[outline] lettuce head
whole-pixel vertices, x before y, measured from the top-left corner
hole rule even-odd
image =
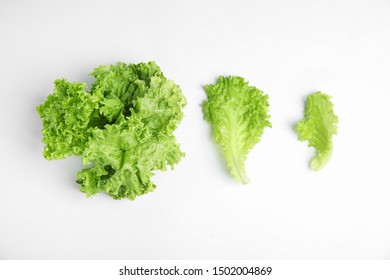
[[[73,155],[82,157],[83,164],[88,166],[77,174],[77,181],[80,185],[80,190],[85,193],[87,197],[103,191],[115,199],[127,198],[133,200],[137,196],[153,191],[156,186],[151,180],[156,170],[166,170],[168,165],[172,168],[178,163],[184,155],[173,133],[181,121],[186,100],[178,85],[164,76],[157,64],[153,62],[134,64],[127,64],[119,62],[115,65],[101,66],[93,70],[91,75],[96,78],[89,92],[85,83],[70,82],[63,79],[56,80],[54,84],[54,92],[48,96],[45,102],[36,108],[42,120],[43,126],[42,130],[44,147],[43,156],[48,160],[61,159]]]

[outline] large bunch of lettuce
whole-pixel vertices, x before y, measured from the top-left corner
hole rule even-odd
[[[184,155],[173,133],[183,117],[182,110],[187,103],[179,87],[173,81],[166,79],[157,64],[153,62],[148,63],[130,64],[119,63],[115,65],[101,66],[95,69],[91,74],[96,80],[88,92],[86,83],[69,82],[63,79],[56,80],[54,91],[37,110],[43,122],[43,141],[45,145],[43,155],[47,160],[62,159],[72,155],[82,156],[83,164],[89,166],[77,174],[77,181],[81,186],[80,190],[85,193],[88,197],[99,192],[105,192],[115,199],[127,198],[132,200],[137,196],[153,191],[156,186],[151,180],[155,170],[166,170],[168,165],[172,167],[179,162]]]

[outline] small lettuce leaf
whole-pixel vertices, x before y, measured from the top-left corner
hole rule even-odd
[[[333,149],[333,143],[332,139],[334,134],[337,134],[337,127],[338,119],[333,110],[333,104],[331,101],[331,97],[321,92],[317,92],[307,96],[304,113],[304,118],[297,124],[296,129],[299,141],[308,141],[309,146],[316,148],[316,154],[312,159],[310,165],[313,170],[317,171],[323,168],[327,164],[331,157]]]
[[[71,155],[81,155],[90,134],[90,121],[99,105],[99,98],[87,92],[85,83],[69,82],[64,79],[59,79],[54,82],[54,92],[48,96],[45,102],[36,108],[42,120],[43,126],[42,132],[43,136],[42,142],[45,144],[43,154],[45,158],[50,160],[55,159],[62,159]]]
[[[115,97],[111,97],[113,98],[105,98],[105,99],[101,101],[101,106],[99,109],[100,114],[105,117],[108,121],[110,123],[112,123],[117,120],[124,109],[124,105],[119,98]]]
[[[250,183],[246,174],[245,165],[245,161],[250,150],[259,142],[265,128],[271,127],[269,111],[268,95],[263,94],[263,92],[255,87],[249,85],[243,78],[235,76],[223,77],[221,75],[215,85],[206,85],[205,90],[207,95],[207,99],[202,105],[205,119],[210,122],[213,128],[213,136],[215,140],[221,147],[231,175],[237,182],[244,184]]]

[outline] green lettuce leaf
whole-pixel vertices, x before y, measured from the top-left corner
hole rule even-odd
[[[183,116],[182,108],[186,105],[186,101],[179,87],[172,81],[157,77],[152,77],[148,86],[144,85],[143,87],[143,95],[139,94],[138,98],[133,101],[134,109],[135,113],[150,130],[153,133],[161,134],[162,133],[169,135],[176,129]]]
[[[144,96],[148,89],[153,78],[159,78],[163,81],[167,81],[157,64],[153,62],[134,64],[127,64],[120,62],[115,65],[101,66],[95,69],[90,75],[96,78],[96,80],[92,85],[91,93],[103,97],[101,104],[100,113],[105,116],[109,123],[119,122],[125,118],[130,116],[130,109],[134,107],[134,102],[140,97]]]
[[[151,182],[151,178],[154,174],[154,170],[166,170],[167,165],[172,166],[179,162],[183,155],[173,135],[168,135],[163,133],[159,135],[153,135],[145,124],[134,114],[129,120],[124,121],[119,124],[107,125],[104,130],[96,129],[93,132],[91,138],[83,155],[83,163],[86,164],[93,162],[93,166],[78,173],[78,177],[77,181],[81,184],[81,191],[86,193],[87,197],[99,192],[105,192],[115,199],[127,198],[132,200],[137,196],[153,191],[156,186]]]
[[[250,183],[246,174],[245,165],[245,161],[250,150],[259,142],[265,128],[271,127],[269,111],[268,95],[263,94],[263,92],[255,87],[249,85],[243,78],[235,76],[224,77],[220,76],[216,85],[206,85],[205,90],[207,95],[207,99],[202,105],[205,119],[210,122],[213,128],[213,136],[215,140],[221,147],[231,175],[237,182],[244,184]]]
[[[316,154],[312,159],[310,165],[313,170],[317,171],[324,167],[327,164],[331,157],[333,149],[333,143],[332,139],[334,134],[337,134],[337,127],[338,119],[333,110],[333,104],[330,96],[320,92],[316,92],[307,96],[304,113],[304,118],[297,124],[296,129],[299,141],[308,141],[309,146],[316,148]]]
[[[97,97],[86,91],[86,83],[69,82],[64,79],[59,79],[54,82],[55,89],[53,93],[47,97],[46,101],[41,105],[36,108],[42,120],[43,126],[42,135],[44,136],[42,141],[45,145],[43,153],[45,158],[50,160],[55,159],[62,159],[71,155],[81,155],[84,149],[91,130],[90,121],[98,107],[99,101]]]

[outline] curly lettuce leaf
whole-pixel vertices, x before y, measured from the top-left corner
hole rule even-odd
[[[135,116],[119,124],[107,125],[104,130],[96,129],[94,130],[83,155],[83,163],[88,164],[93,163],[93,166],[85,169],[78,173],[78,177],[77,182],[81,184],[81,191],[85,193],[88,197],[99,192],[105,192],[115,199],[127,198],[133,200],[137,196],[152,192],[156,186],[150,179],[154,174],[154,170],[166,170],[168,164],[172,167],[180,161],[183,155],[173,135],[153,135],[145,124]]]
[[[143,94],[133,101],[135,114],[139,117],[152,133],[164,133],[168,135],[174,132],[184,115],[182,110],[186,104],[186,100],[181,92],[180,88],[172,81],[159,77],[152,77],[148,86],[144,85]]]
[[[317,92],[307,96],[304,113],[304,118],[297,124],[296,129],[299,141],[308,141],[309,146],[316,148],[316,154],[312,159],[310,165],[313,170],[317,171],[323,168],[327,164],[331,157],[333,149],[333,143],[332,139],[334,134],[337,134],[337,127],[338,119],[333,110],[333,104],[331,101],[331,97],[321,92]]]
[[[134,107],[134,103],[138,98],[143,96],[148,89],[152,79],[157,77],[165,81],[166,79],[157,64],[153,62],[134,64],[127,64],[120,62],[115,65],[101,66],[93,70],[94,71],[90,74],[97,79],[92,85],[91,91],[96,95],[105,97],[101,103],[103,105],[100,109],[100,113],[107,118],[108,122],[111,123],[119,122],[125,118],[130,116],[131,111],[130,109]]]
[[[221,147],[231,175],[237,182],[244,184],[250,183],[246,174],[245,165],[245,161],[250,150],[259,142],[265,128],[271,127],[269,111],[268,95],[263,94],[263,92],[255,87],[249,85],[243,78],[235,76],[223,77],[221,75],[215,85],[206,85],[205,90],[207,95],[207,99],[202,105],[205,119],[210,122],[213,128],[213,136],[215,140]]]
[[[69,82],[64,79],[59,79],[54,82],[55,87],[53,93],[47,97],[46,101],[36,108],[42,120],[43,126],[42,132],[43,136],[44,149],[43,154],[45,158],[50,160],[55,159],[62,159],[71,155],[81,155],[90,134],[90,130],[91,126],[90,121],[94,116],[94,112],[98,107],[98,98],[86,91],[86,83]]]

